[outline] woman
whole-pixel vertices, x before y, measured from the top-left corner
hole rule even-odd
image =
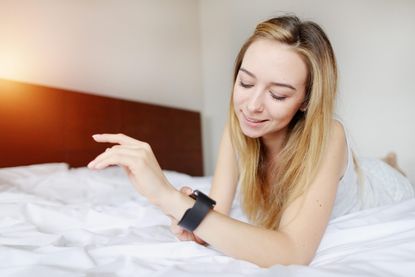
[[[177,191],[165,178],[148,144],[120,134],[93,135],[96,142],[108,142],[117,144],[100,155],[87,166],[99,170],[110,165],[121,165],[126,169],[131,180],[139,192],[173,219],[172,230],[182,239],[192,239],[200,243],[207,243],[227,255],[266,267],[278,264],[308,264],[312,261],[330,218],[356,210],[357,205],[343,199],[356,199],[357,179],[353,164],[353,159],[345,131],[341,123],[333,118],[337,80],[336,61],[330,42],[321,28],[313,22],[302,22],[295,16],[283,16],[260,23],[253,34],[242,47],[236,59],[233,90],[228,123],[225,127],[210,195],[217,203],[213,210],[213,201],[198,194],[193,195],[196,201],[186,195],[191,193],[190,187]],[[228,217],[237,187],[239,183],[242,196],[242,206],[252,225]]]

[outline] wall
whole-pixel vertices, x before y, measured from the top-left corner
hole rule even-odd
[[[200,1],[199,11],[200,13],[202,73],[203,97],[203,107],[202,111],[203,117],[203,141],[205,174],[213,174],[215,164],[217,157],[218,146],[226,119],[226,114],[229,106],[230,92],[232,84],[231,79],[234,55],[231,46],[231,21],[229,16],[229,12],[232,8],[229,1],[215,0],[208,1]]]
[[[202,30],[204,108],[203,112],[210,117],[207,128],[213,135],[205,152],[213,153],[209,165],[215,160],[220,138],[220,133],[226,120],[231,83],[232,63],[242,43],[251,33],[256,23],[267,18],[289,12],[295,13],[302,18],[314,20],[323,26],[331,40],[337,56],[340,74],[339,95],[337,112],[347,125],[358,151],[362,156],[381,157],[391,150],[397,152],[399,161],[403,168],[409,175],[410,179],[415,183],[415,153],[413,149],[415,138],[415,129],[413,122],[415,111],[412,107],[415,100],[415,84],[412,80],[415,63],[415,38],[412,34],[415,27],[415,2],[410,0],[386,1],[365,0],[361,1],[301,0],[294,1],[286,0],[261,0],[257,1],[241,0],[201,0],[201,26],[206,26]],[[215,49],[208,49],[214,41]],[[213,173],[213,165],[207,171]],[[219,52],[223,50],[225,54]]]
[[[213,173],[220,138],[228,110],[233,62],[239,47],[260,20],[286,12],[294,12],[303,18],[315,20],[323,26],[331,39],[337,55],[340,73],[338,112],[347,125],[360,153],[365,156],[382,156],[390,150],[396,151],[403,167],[415,184],[415,153],[411,150],[415,139],[415,131],[412,121],[415,117],[415,110],[410,107],[415,99],[415,83],[411,81],[415,64],[415,38],[412,34],[415,27],[415,2],[410,0],[364,0],[360,1],[302,0],[139,0],[87,0],[56,1],[52,0],[0,0],[0,77],[98,93],[106,95],[202,111],[205,171],[208,175]]]
[[[68,1],[42,0],[25,1],[21,0],[0,0],[0,78],[4,78],[90,92],[123,98],[201,111],[202,106],[200,45],[199,30],[198,2],[191,0],[176,0],[172,1],[160,0],[101,0],[72,0]]]

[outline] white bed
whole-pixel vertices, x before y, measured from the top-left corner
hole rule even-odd
[[[169,230],[170,219],[134,191],[123,171],[116,166],[100,171],[91,171],[86,168],[70,169],[63,163],[51,163],[0,169],[0,276],[218,276],[240,276],[244,275],[267,276],[389,276],[415,276],[415,200],[411,199],[401,203],[360,212],[337,218],[330,223],[315,258],[310,266],[283,266],[277,265],[267,269],[260,268],[253,264],[228,257],[209,247],[201,246],[193,242],[178,241]],[[195,177],[172,171],[165,171],[168,178],[177,188],[185,184],[208,193],[211,177]],[[234,201],[232,216],[244,220],[238,201]]]

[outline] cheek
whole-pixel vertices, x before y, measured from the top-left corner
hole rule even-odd
[[[240,90],[237,90],[239,89],[235,87],[233,91],[232,98],[233,96],[233,103],[235,110],[244,102],[244,97]]]
[[[274,119],[282,120],[284,121],[288,120],[288,121],[292,119],[298,110],[298,105],[291,103],[280,103],[276,102],[278,103],[271,103],[267,106],[267,110],[270,116]]]

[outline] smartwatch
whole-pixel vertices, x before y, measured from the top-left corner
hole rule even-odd
[[[190,197],[196,200],[196,201],[193,207],[187,210],[184,214],[182,218],[177,224],[188,231],[192,232],[198,227],[211,208],[212,210],[216,204],[216,201],[215,201],[200,191],[198,190],[194,190]]]

